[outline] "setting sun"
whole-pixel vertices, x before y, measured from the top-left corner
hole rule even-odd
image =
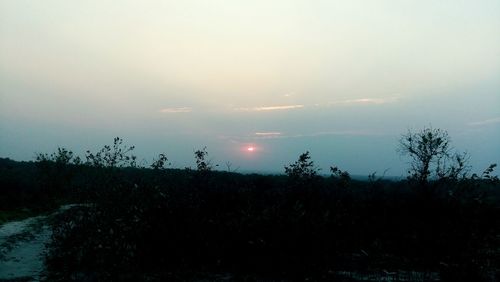
[[[249,147],[248,146],[247,151],[252,152],[256,149],[253,147]]]

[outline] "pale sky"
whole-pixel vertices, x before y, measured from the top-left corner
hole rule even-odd
[[[193,150],[206,146],[211,158],[224,169],[227,161],[242,171],[280,172],[302,152],[309,150],[317,165],[326,173],[333,164],[354,174],[366,175],[375,171],[396,176],[404,175],[407,160],[395,152],[399,137],[409,129],[420,129],[429,125],[448,130],[457,149],[469,151],[474,171],[481,171],[491,163],[500,162],[500,0],[430,0],[228,1],[134,1],[0,0],[0,156],[21,160],[32,160],[36,152],[51,152],[62,146],[82,154],[87,149],[96,150],[120,135],[129,145],[136,145],[136,155],[149,163],[157,153],[165,152],[175,167],[193,166]]]

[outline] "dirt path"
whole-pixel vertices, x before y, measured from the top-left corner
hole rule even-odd
[[[38,216],[19,221],[10,222],[0,226],[0,281],[39,281],[41,275],[44,269],[43,257],[45,250],[45,245],[50,239],[51,233],[50,229],[46,223],[48,216]]]

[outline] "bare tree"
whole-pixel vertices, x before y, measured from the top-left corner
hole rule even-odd
[[[238,171],[239,167],[235,168],[237,169],[232,169],[233,165],[230,161],[226,161],[225,164],[227,168],[227,172],[234,172]]]
[[[421,184],[426,184],[431,174],[431,169],[436,169],[436,176],[441,176],[441,172],[444,170],[443,165],[450,156],[451,146],[450,144],[451,140],[446,130],[430,128],[425,128],[417,132],[409,131],[401,137],[399,145],[399,150],[402,155],[407,155],[411,158],[409,174],[411,178],[416,180]]]

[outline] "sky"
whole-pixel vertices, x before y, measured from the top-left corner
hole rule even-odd
[[[206,146],[210,159],[222,169],[227,169],[227,164],[241,172],[283,172],[283,166],[296,160],[301,153],[309,150],[316,165],[326,174],[332,164],[353,174],[366,175],[375,172],[404,177],[409,160],[396,151],[400,134],[430,126],[447,130],[456,149],[469,152],[474,171],[481,171],[491,163],[500,163],[500,0],[351,0],[305,1],[282,0],[220,1],[87,0],[83,1],[49,0],[0,0],[0,156],[20,160],[33,160],[36,152],[52,152],[63,146],[83,156],[86,150],[95,151],[119,136],[128,144],[137,146],[135,152],[143,164],[150,163],[157,154],[165,152],[174,167],[194,166],[194,151]]]

